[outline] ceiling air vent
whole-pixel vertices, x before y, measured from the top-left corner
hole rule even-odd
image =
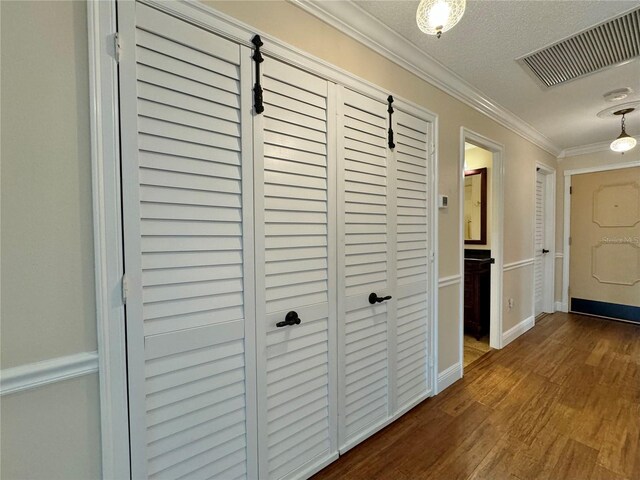
[[[640,7],[573,36],[517,59],[522,65],[526,65],[546,87],[555,86],[621,63],[640,56]]]

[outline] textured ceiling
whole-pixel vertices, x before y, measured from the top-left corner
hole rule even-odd
[[[603,100],[603,94],[616,88],[631,87],[635,92],[619,104],[640,99],[640,59],[587,76],[546,90],[540,87],[515,59],[611,18],[638,6],[638,2],[610,0],[550,1],[503,0],[483,1],[467,1],[466,10],[461,22],[439,39],[421,33],[416,24],[415,15],[418,1],[385,0],[381,1],[356,1],[358,6],[400,34],[496,102],[533,126],[560,148],[565,148],[613,139],[620,133],[619,121],[614,118],[602,119],[595,116],[598,112],[613,105]],[[640,113],[634,112],[627,120],[627,132],[633,135],[640,135]]]

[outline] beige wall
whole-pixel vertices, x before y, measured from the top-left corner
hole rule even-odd
[[[1,4],[2,78],[1,88],[2,104],[2,175],[1,179],[2,319],[1,362],[3,368],[96,349],[89,126],[86,10],[84,2],[15,2],[2,0]]]
[[[2,458],[0,477],[4,480],[18,479],[23,480],[85,480],[101,478],[99,390],[97,375],[81,377],[2,397],[0,412],[2,420],[0,439]]]
[[[1,28],[1,228],[1,365],[3,369],[76,353],[96,350],[89,127],[86,6],[84,2],[14,2],[2,0],[0,4]],[[100,470],[98,385],[94,375],[1,397],[1,478],[6,479],[97,478]]]
[[[86,11],[84,2],[1,2],[2,39],[2,280],[2,368],[6,368],[55,357],[96,349],[92,247]],[[439,193],[450,196],[450,208],[439,211],[440,278],[460,274],[458,189],[461,170],[459,155],[460,128],[464,126],[505,146],[505,264],[532,257],[535,161],[555,165],[554,157],[514,133],[406,71],[291,4],[284,2],[236,2],[214,2],[215,7],[261,30],[427,108],[439,115]],[[95,375],[2,398],[2,479],[18,476],[78,477],[91,478],[99,471],[99,449],[97,381]],[[439,332],[440,372],[455,364],[459,358],[458,287],[447,287],[440,292]],[[509,277],[509,295],[513,296],[519,309],[505,312],[505,329],[529,316],[530,288],[522,272]]]
[[[564,193],[565,171],[598,167],[604,167],[621,164],[632,164],[637,166],[640,161],[640,146],[635,146],[637,147],[623,155],[609,150],[559,159],[556,178],[556,253],[564,255]],[[562,292],[563,258],[556,258],[556,268],[555,299],[559,303],[562,299]]]

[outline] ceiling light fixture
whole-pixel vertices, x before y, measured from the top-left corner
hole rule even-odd
[[[613,141],[610,146],[611,150],[615,152],[623,153],[632,149],[636,146],[636,139],[627,134],[625,130],[625,115],[634,111],[634,108],[627,108],[614,112],[614,115],[622,115],[621,124],[621,133],[618,138]]]
[[[421,31],[430,35],[436,35],[439,39],[444,31],[446,32],[456,25],[462,17],[464,13],[466,5],[466,0],[421,0],[417,10],[416,17],[417,24]]]

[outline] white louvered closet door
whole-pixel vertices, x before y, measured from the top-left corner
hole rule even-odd
[[[340,165],[338,172],[338,254],[339,270],[338,281],[339,301],[338,308],[339,334],[339,444],[342,452],[363,439],[388,418],[390,409],[390,360],[389,338],[394,332],[394,312],[395,298],[373,305],[369,303],[369,294],[374,293],[381,297],[395,294],[392,275],[395,253],[395,222],[392,190],[387,139],[387,105],[345,88],[341,88],[339,101],[338,154]]]
[[[397,357],[395,382],[396,386],[396,404],[398,411],[405,410],[430,394],[430,375],[429,364],[430,352],[428,291],[431,260],[430,250],[428,176],[428,141],[429,123],[396,107],[393,117],[395,140],[397,215],[397,320],[396,353]]]
[[[265,111],[255,118],[256,144],[256,166],[255,175],[256,215],[257,315],[260,479],[274,479],[306,476],[336,456],[336,392],[335,291],[335,153],[329,146],[334,145],[335,115],[334,84],[267,56],[262,64]],[[301,323],[277,327],[293,311]]]
[[[545,197],[545,176],[538,171],[536,175],[535,230],[535,239],[534,243],[535,247],[534,264],[534,307],[536,316],[543,312],[543,295],[544,267],[545,267],[543,250],[545,247],[544,243],[545,237],[544,203]]]
[[[236,479],[257,477],[254,324],[252,156],[250,50],[145,5],[129,2],[118,2],[118,18],[122,48],[120,71],[123,200],[125,267],[129,290],[126,308],[132,478]]]

